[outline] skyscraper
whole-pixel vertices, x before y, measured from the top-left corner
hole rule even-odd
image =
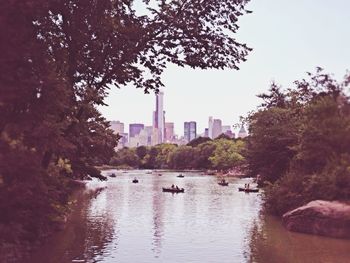
[[[119,121],[111,121],[110,124],[111,129],[115,132],[113,133],[117,133],[115,134],[120,133],[118,134],[124,133],[124,123],[123,123]]]
[[[213,117],[210,116],[209,118],[208,125],[208,137],[212,139],[213,139],[213,132],[212,134],[213,130]]]
[[[215,119],[213,120],[212,131],[212,139],[214,139],[218,137],[222,132],[222,121],[219,119]]]
[[[151,126],[145,126],[144,129],[147,133],[147,145],[150,146],[152,145],[152,139],[153,131],[153,127]]]
[[[153,126],[158,137],[158,143],[160,143],[164,142],[165,130],[165,113],[163,107],[163,101],[164,93],[161,91],[160,90],[158,94],[156,94],[156,109],[153,115]]]
[[[187,142],[189,142],[197,137],[196,124],[196,122],[195,121],[191,121],[189,122],[184,122],[184,137]]]
[[[129,127],[129,136],[130,138],[133,137],[137,136],[141,131],[142,130],[144,129],[144,124],[134,123],[135,124],[130,124]]]
[[[165,141],[168,142],[172,142],[174,138],[174,123],[168,122],[166,122],[165,125]]]

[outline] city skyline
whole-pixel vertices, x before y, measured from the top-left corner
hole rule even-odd
[[[233,132],[230,125],[222,125],[222,119],[215,119],[210,115],[208,119],[208,125],[203,132],[198,132],[197,127],[197,121],[185,121],[183,127],[183,132],[178,134],[174,133],[174,123],[165,118],[164,92],[160,90],[159,94],[155,94],[155,111],[152,112],[152,126],[148,126],[142,122],[132,123],[128,123],[128,133],[125,132],[125,124],[119,120],[114,120],[110,121],[110,127],[115,133],[121,136],[116,150],[125,147],[152,146],[164,143],[172,143],[180,145],[186,144],[199,137],[206,137],[214,139],[223,134],[231,138],[235,138],[235,132]],[[238,137],[244,137],[247,135],[242,125],[240,130],[238,133]]]
[[[211,116],[208,117],[208,125],[202,130],[197,130],[197,121],[182,121],[182,131],[179,127],[175,133],[175,126],[173,121],[165,118],[165,114],[164,93],[161,89],[158,94],[155,94],[155,109],[152,115],[152,125],[146,125],[149,124],[141,120],[129,123],[121,121],[121,119],[110,120],[111,128],[117,133],[119,133],[127,134],[129,138],[137,136],[143,128],[152,127],[156,137],[157,143],[169,142],[176,137],[179,138],[184,138],[188,142],[195,138],[202,136],[203,137],[208,137],[212,139],[217,137],[223,133],[231,137],[238,133],[243,128],[237,128],[236,124],[223,125],[221,118],[215,119]],[[129,127],[129,133],[125,133],[124,126]],[[137,132],[131,132],[136,125]],[[167,129],[170,133],[170,137],[167,133]],[[187,128],[186,125],[190,125]],[[206,130],[208,133],[206,136]],[[227,134],[226,131],[230,131]],[[187,134],[194,133],[191,135]]]
[[[166,95],[164,99],[166,118],[175,123],[175,132],[181,135],[184,121],[194,119],[197,123],[197,130],[201,133],[207,125],[209,115],[221,119],[224,125],[239,123],[239,116],[245,116],[249,111],[254,110],[261,102],[256,95],[267,91],[272,80],[286,87],[291,86],[294,81],[306,77],[306,72],[314,72],[317,66],[325,68],[326,72],[334,73],[337,79],[341,80],[349,67],[350,49],[350,37],[347,32],[347,27],[350,23],[350,17],[347,13],[350,7],[350,2],[345,0],[329,1],[304,1],[300,0],[292,1],[283,0],[279,1],[267,0],[263,1],[251,1],[246,7],[254,13],[242,16],[239,20],[240,27],[236,38],[254,49],[247,57],[247,61],[239,65],[240,70],[195,70],[188,67],[182,68],[169,64],[162,77],[165,86],[163,89]],[[152,117],[148,114],[154,110],[154,93],[144,95],[143,90],[128,86],[120,89],[112,88],[109,97],[105,100],[109,107],[100,107],[102,114],[109,120],[119,120],[125,123],[136,123],[141,121],[148,125],[152,125]]]

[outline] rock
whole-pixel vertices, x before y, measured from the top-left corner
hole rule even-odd
[[[339,238],[350,238],[350,204],[336,201],[330,201],[316,200],[309,203],[284,214],[282,220],[285,227],[291,231]]]

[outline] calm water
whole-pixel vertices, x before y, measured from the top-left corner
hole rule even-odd
[[[89,182],[88,189],[107,187],[96,195],[88,192],[77,197],[78,204],[65,230],[57,234],[38,251],[29,262],[50,262],[54,263],[79,262],[186,262],[286,262],[350,262],[350,241],[318,237],[287,232],[277,219],[263,215],[261,211],[262,202],[260,194],[247,194],[237,191],[237,188],[250,180],[229,178],[230,185],[226,187],[218,186],[216,177],[184,172],[185,178],[177,178],[178,173],[148,174],[141,171],[131,171],[124,173],[114,171],[118,175],[106,182]],[[185,188],[185,193],[175,194],[161,192],[161,188],[173,184]],[[140,181],[137,185],[130,182],[136,176]],[[113,170],[104,172],[110,174]]]

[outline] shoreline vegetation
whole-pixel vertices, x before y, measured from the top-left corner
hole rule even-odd
[[[350,105],[349,92],[350,74],[346,74],[343,81],[337,81],[330,74],[326,74],[321,68],[317,68],[316,73],[309,73],[306,79],[294,82],[294,86],[283,89],[275,83],[272,84],[268,93],[259,95],[263,102],[259,110],[251,114],[245,119],[249,124],[249,137],[246,144],[245,155],[248,171],[251,176],[259,176],[265,186],[265,205],[270,213],[280,216],[289,211],[315,200],[336,201],[350,201]]]
[[[216,170],[190,169],[143,169],[135,168],[127,166],[119,166],[107,165],[103,165],[101,166],[96,166],[95,168],[101,171],[112,170],[117,170],[118,172],[122,172],[131,170],[146,171],[152,171],[152,173],[171,172],[177,172],[181,173],[182,172],[199,173],[205,175],[221,176],[242,178],[247,177],[242,171],[244,169],[240,169],[240,167],[237,167],[237,169],[231,170],[224,173],[221,171]]]
[[[243,152],[245,148],[245,139],[232,139],[223,134],[214,140],[204,137],[199,137],[193,140],[186,145],[179,145],[167,143],[151,146],[140,146],[136,148],[124,148],[117,151],[111,159],[109,165],[123,169],[133,168],[136,169],[158,169],[181,170],[187,170],[216,171],[216,173],[228,174],[229,171],[239,173],[238,167],[243,167],[244,163],[244,159]]]

